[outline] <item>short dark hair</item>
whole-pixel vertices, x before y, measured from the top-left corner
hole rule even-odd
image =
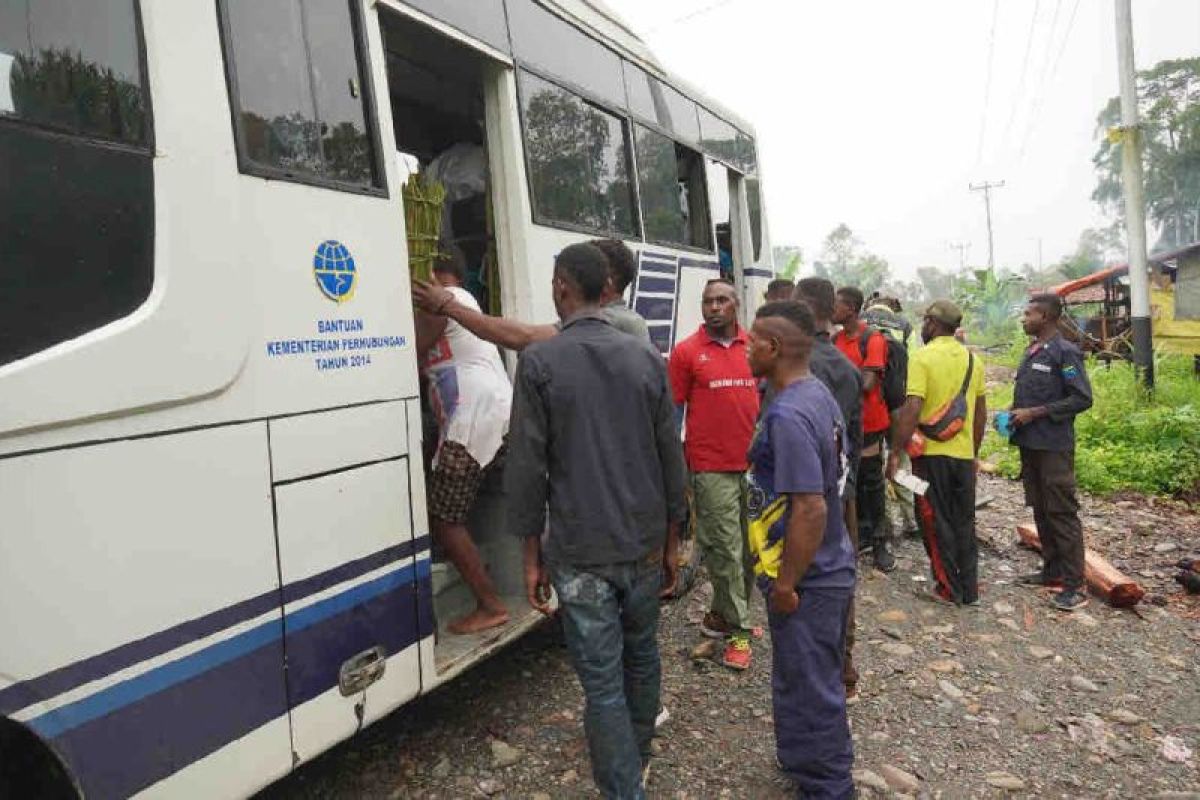
[[[855,287],[847,286],[838,289],[836,293],[837,297],[845,302],[854,309],[855,313],[861,312],[864,304],[864,296],[861,290]]]
[[[466,282],[466,266],[465,259],[461,251],[456,247],[452,247],[447,250],[438,253],[432,266],[432,272],[448,274],[456,278],[460,284]]]
[[[607,260],[609,273],[612,278],[614,288],[618,294],[622,294],[636,276],[637,265],[635,254],[620,239],[594,239],[587,242],[601,251]]]
[[[1040,306],[1051,320],[1056,320],[1061,317],[1063,310],[1063,304],[1061,299],[1057,294],[1049,293],[1040,293],[1031,297],[1029,303]]]
[[[785,299],[791,299],[791,295],[794,290],[794,285],[791,280],[783,278],[776,278],[769,282],[766,291],[766,296],[770,298],[773,294],[780,293],[785,293]]]
[[[555,271],[576,288],[585,302],[594,303],[599,301],[608,277],[608,261],[601,250],[593,245],[585,243],[578,243],[565,248],[555,257]]]
[[[798,281],[794,294],[794,299],[807,303],[817,318],[826,321],[832,318],[835,299],[835,289],[833,283],[824,277],[805,277]]]
[[[714,284],[722,284],[734,290],[736,296],[736,287],[732,280],[725,277],[718,277],[707,280],[704,287],[705,289]]]
[[[816,336],[816,325],[814,315],[807,304],[793,300],[768,302],[757,309],[756,318],[780,318],[792,324],[808,337]]]

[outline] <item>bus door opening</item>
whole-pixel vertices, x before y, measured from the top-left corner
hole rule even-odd
[[[501,278],[487,146],[486,81],[494,79],[495,67],[481,52],[415,20],[382,8],[380,16],[386,58],[387,81],[395,134],[395,154],[408,181],[420,180],[424,195],[443,196],[436,250],[462,268],[462,286],[474,296],[483,313],[501,315]],[[432,548],[432,609],[436,624],[434,655],[439,679],[444,679],[529,626],[531,610],[525,601],[519,541],[502,531],[503,509],[500,469],[488,469],[467,523],[485,566],[509,612],[510,623],[478,634],[460,635],[449,632],[447,624],[474,609],[474,596],[435,541]],[[438,441],[438,429],[422,379],[422,418],[426,477],[431,473],[431,464]],[[430,231],[410,229],[417,215],[411,207],[405,212],[411,270],[428,268],[411,258],[414,243]],[[405,193],[405,203],[412,205],[411,193]]]

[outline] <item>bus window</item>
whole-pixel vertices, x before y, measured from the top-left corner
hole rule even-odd
[[[24,3],[0,2],[0,118],[11,117],[39,125],[98,138],[134,144],[146,144],[148,136],[145,84],[140,63],[136,10],[133,0],[90,0],[86,3],[76,3],[33,0]]]
[[[370,126],[371,112],[358,40],[357,17],[348,0],[225,0],[221,4],[225,19],[227,64],[235,113],[242,172],[349,188],[376,188],[382,185]]]
[[[146,300],[153,286],[153,185],[149,99],[142,65],[139,23],[135,0],[90,0],[84,4],[56,0],[31,0],[0,3],[0,188],[0,254],[0,366],[80,336],[133,313]]]
[[[708,164],[708,190],[710,201],[710,207],[715,231],[719,264],[722,277],[737,283],[735,278],[739,277],[735,264],[733,241],[734,205],[730,190],[730,172],[726,166],[711,160]]]
[[[711,238],[706,210],[703,160],[699,154],[667,137],[641,125],[635,125],[639,187],[646,240],[663,244],[711,249]]]
[[[753,247],[753,257],[756,264],[761,260],[763,239],[763,219],[762,215],[760,182],[757,176],[748,176],[745,180],[748,212],[750,220],[751,232]]]
[[[566,90],[522,70],[520,76],[522,122],[536,222],[628,237],[635,235],[633,189],[630,173],[626,122]]]
[[[695,103],[661,81],[653,77],[640,68],[626,61],[623,65],[630,112],[648,121],[656,123],[661,129],[672,132],[684,141],[697,142],[701,140],[701,130]]]
[[[519,62],[533,66],[574,86],[617,108],[625,108],[626,102],[620,59],[615,52],[531,0],[506,0],[515,57]]]

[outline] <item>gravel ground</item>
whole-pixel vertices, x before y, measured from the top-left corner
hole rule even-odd
[[[1083,501],[1088,543],[1146,586],[1149,598],[1136,612],[1111,610],[1096,598],[1086,611],[1066,616],[1048,607],[1045,595],[1010,583],[1015,575],[1036,568],[1036,556],[1015,546],[1014,524],[1025,518],[1016,483],[984,477],[979,494],[993,499],[979,514],[983,603],[980,609],[949,609],[916,596],[926,579],[926,558],[918,540],[899,543],[899,570],[888,576],[866,569],[859,587],[859,662],[861,698],[849,709],[856,750],[856,778],[863,796],[980,797],[1200,798],[1200,597],[1185,597],[1171,578],[1171,565],[1181,557],[1200,557],[1200,517],[1181,506],[1136,499]],[[262,798],[347,798],[594,797],[581,725],[582,697],[555,625],[550,623],[443,689],[417,700],[263,793]],[[658,738],[648,793],[660,798],[789,798],[788,784],[773,768],[768,638],[757,645],[751,671],[735,674],[709,660],[692,658],[707,587],[701,586],[689,598],[664,608],[661,633],[665,700],[672,717]]]

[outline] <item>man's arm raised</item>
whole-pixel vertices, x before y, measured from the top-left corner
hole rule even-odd
[[[432,283],[414,280],[412,286],[414,304],[423,311],[453,319],[473,334],[484,340],[515,351],[521,351],[530,344],[551,338],[558,332],[554,325],[533,325],[509,319],[488,315],[459,303],[449,291]]]

